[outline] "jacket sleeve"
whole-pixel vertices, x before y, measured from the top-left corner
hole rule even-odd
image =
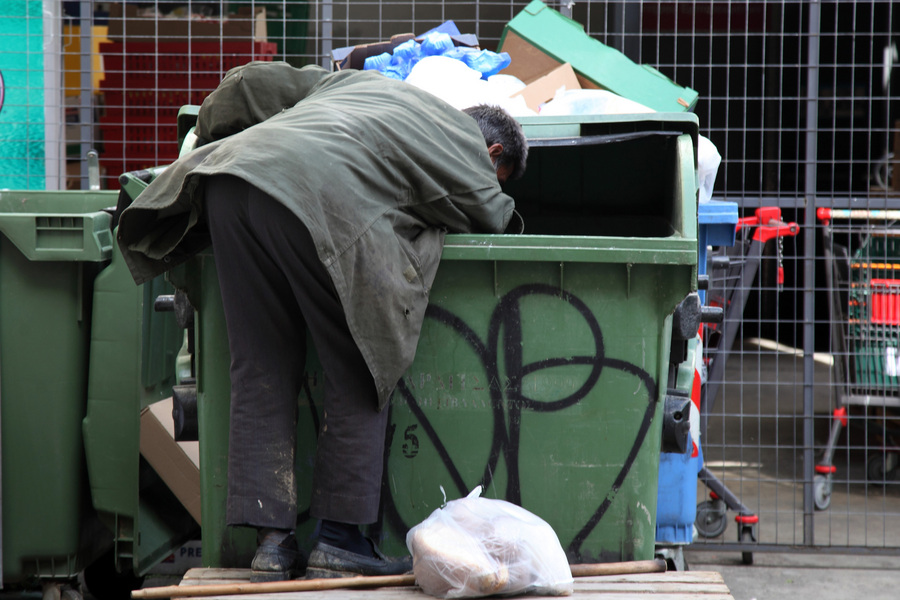
[[[298,69],[285,62],[271,62],[255,61],[230,70],[220,84],[203,102],[199,111],[196,132],[204,144],[232,135],[268,119],[304,99],[321,80],[331,74],[320,67],[311,65]]]
[[[513,198],[505,194],[497,187],[474,191],[464,194],[458,194],[411,207],[408,209],[429,225],[444,229],[451,233],[504,233],[513,215],[515,206]]]

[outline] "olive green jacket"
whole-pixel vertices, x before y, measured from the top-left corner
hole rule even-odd
[[[438,267],[445,232],[503,232],[513,215],[514,201],[501,191],[479,127],[472,118],[424,91],[372,72],[346,71],[331,73],[317,67],[296,69],[284,63],[253,63],[232,70],[201,106],[196,132],[206,143],[173,163],[121,214],[117,240],[136,282],[142,283],[193,256],[209,244],[203,203],[216,201],[203,195],[203,175],[227,173],[244,179],[284,204],[306,225],[344,307],[350,330],[372,373],[383,409],[397,382],[413,361],[429,295]]]

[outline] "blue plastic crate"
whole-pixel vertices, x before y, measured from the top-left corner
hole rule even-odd
[[[737,203],[715,200],[698,202],[698,263],[699,275],[707,274],[707,249],[711,246],[733,246],[735,242],[736,228],[738,221]],[[705,303],[705,291],[700,291],[701,302]]]

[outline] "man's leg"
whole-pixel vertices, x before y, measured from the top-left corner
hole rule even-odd
[[[320,429],[310,514],[323,520],[323,537],[333,534],[343,525],[352,525],[357,536],[345,536],[340,547],[356,552],[365,547],[358,545],[363,541],[355,525],[374,522],[378,515],[387,411],[377,412],[377,396],[371,374],[349,331],[340,301],[335,292],[329,275],[318,259],[313,242],[306,229],[293,213],[266,194],[234,178],[218,177],[210,180],[207,191],[211,228],[219,231],[213,233],[217,266],[222,280],[222,271],[228,272],[236,289],[232,304],[241,304],[233,311],[245,314],[233,328],[241,333],[241,324],[254,326],[253,313],[247,309],[247,297],[276,295],[285,299],[284,282],[290,287],[295,304],[284,302],[270,311],[283,322],[290,322],[285,312],[295,311],[308,325],[325,371],[325,391],[324,414]],[[239,228],[248,230],[261,255],[243,256],[234,239],[246,234],[220,225],[222,209],[212,204],[219,201],[218,195],[233,195],[236,188],[247,198],[237,214],[228,214],[229,219],[244,222]],[[290,328],[277,329],[277,320],[260,336],[246,336],[255,340],[251,347],[267,343],[288,357],[293,353],[283,339]],[[229,521],[233,523],[239,508],[246,513],[251,509],[236,488],[232,487],[229,472]],[[284,279],[267,275],[265,283],[254,292],[243,290],[259,276],[244,272],[258,266],[268,274],[272,261]],[[252,469],[254,464],[232,450],[229,466],[238,462]],[[303,369],[302,362],[294,368],[297,376],[295,402]],[[266,362],[247,357],[262,369]],[[295,339],[302,347],[304,336],[298,334]],[[231,266],[235,261],[243,264],[240,270]],[[274,363],[291,367],[282,358]],[[232,436],[239,435],[232,420]],[[232,380],[242,374],[232,369]],[[229,322],[229,335],[233,331],[232,318]],[[296,432],[296,417],[290,419]],[[223,284],[223,302],[227,290]]]
[[[288,282],[260,239],[252,218],[251,208],[253,188],[235,177],[219,176],[207,180],[208,218],[222,297],[231,354],[231,414],[228,477],[227,519],[229,524],[290,529],[295,527],[297,506],[294,458],[296,443],[297,402],[305,360],[305,327]]]
[[[297,424],[297,402],[305,360],[305,325],[288,283],[257,234],[250,208],[255,190],[240,179],[222,176],[207,179],[208,221],[213,242],[231,354],[231,400],[226,517],[228,524],[257,527],[259,547],[251,565],[251,581],[287,580],[299,575],[303,567],[294,533],[297,511],[297,492],[294,472]]]

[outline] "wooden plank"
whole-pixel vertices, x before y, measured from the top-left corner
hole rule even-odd
[[[593,595],[583,595],[577,594],[571,597],[580,600],[735,600],[730,594],[696,594],[688,592],[671,594],[654,594],[650,596],[642,595],[635,593],[605,593]]]
[[[339,590],[300,592],[290,592],[275,594],[254,594],[239,596],[244,600],[374,600],[427,600],[433,597],[424,594],[419,588],[384,588],[376,590]],[[571,597],[580,600],[735,600],[730,593],[700,593],[686,590],[679,592],[663,592],[657,593],[638,590],[628,591],[599,591],[583,592],[577,589]],[[218,600],[233,600],[235,596],[208,597]]]
[[[692,583],[725,583],[720,573],[716,572],[698,571],[670,571],[665,573],[643,574],[580,578],[576,579],[576,583],[581,582],[601,581],[608,582],[669,582]]]
[[[639,600],[645,598],[649,600],[734,600],[720,573],[689,571],[591,577],[575,578],[574,593],[580,600]],[[373,596],[380,600],[426,600],[431,598],[415,586],[360,589],[346,589],[281,593],[275,594],[244,594],[236,596],[212,596],[208,598],[219,600],[372,600]],[[250,569],[191,569],[185,575],[180,585],[205,585],[217,583],[240,583],[249,581]]]
[[[192,585],[207,584],[211,581],[234,582],[245,581],[249,581],[251,572],[250,569],[224,568],[192,568],[187,571],[183,577],[181,585]]]
[[[621,592],[654,594],[661,593],[682,593],[687,592],[700,594],[715,593],[729,593],[728,587],[724,584],[690,584],[665,582],[655,583],[639,583],[635,582],[625,583],[608,583],[598,582],[592,585],[575,585],[575,593],[594,593]]]

